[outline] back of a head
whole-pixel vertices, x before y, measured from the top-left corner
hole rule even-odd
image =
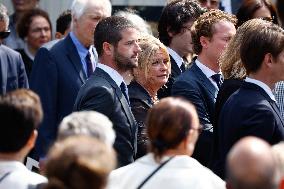
[[[219,22],[221,21],[225,21],[230,22],[235,25],[237,21],[236,17],[233,15],[220,10],[215,10],[211,9],[200,16],[194,23],[191,29],[193,48],[194,53],[198,55],[200,54],[202,50],[202,46],[200,40],[201,36],[210,38],[211,39],[215,31],[215,29],[214,25]]]
[[[0,135],[0,153],[10,153],[17,152],[24,147],[34,131],[40,123],[43,116],[42,109],[39,97],[33,92],[29,90],[25,89],[20,89],[10,92],[5,95],[0,97],[0,104],[1,126],[2,124]]]
[[[74,112],[63,119],[59,126],[58,135],[58,140],[62,140],[67,138],[68,137],[76,135],[84,135],[93,137],[111,146],[113,145],[115,138],[115,133],[113,129],[112,128],[113,125],[111,121],[105,115],[98,112],[92,111],[83,111],[81,112]]]
[[[53,146],[49,152],[44,172],[49,181],[49,183],[43,189],[65,189],[69,188],[76,189],[104,189],[106,184],[108,175],[110,171],[114,169],[116,163],[114,150],[109,146],[93,138],[84,136],[73,136],[75,137],[70,137],[65,140],[60,141]]]
[[[169,97],[163,98],[160,102],[156,104],[149,110],[146,123],[147,127],[147,132],[150,142],[150,151],[154,153],[156,160],[160,160],[162,156],[167,150],[176,148],[185,138],[188,134],[190,129],[194,127],[199,127],[199,123],[196,111],[193,105],[189,102],[180,98]]]
[[[240,46],[243,40],[243,38],[246,34],[251,32],[251,30],[254,31],[256,26],[259,24],[260,19],[251,19],[246,22],[240,26],[237,30],[235,35],[230,41],[227,47],[222,54],[219,60],[220,67],[225,79],[235,78],[236,79],[243,79],[246,75],[246,71],[241,61],[240,52]]]
[[[63,36],[64,35],[66,31],[70,28],[72,18],[71,11],[72,10],[67,10],[65,11],[59,15],[59,16],[56,21],[56,32],[60,32]]]
[[[94,35],[94,44],[97,51],[99,57],[102,55],[103,51],[103,43],[106,42],[114,46],[118,44],[118,43],[122,38],[121,31],[130,28],[134,28],[138,29],[136,27],[131,21],[124,17],[116,16],[110,16],[112,17],[108,17],[101,20],[96,27],[96,29]]]
[[[235,189],[276,189],[278,184],[277,179],[276,165],[275,160],[272,154],[271,148],[269,144],[261,139],[254,137],[245,137],[235,144],[228,154],[227,161],[227,182],[228,188]]]
[[[164,45],[169,46],[171,42],[171,38],[169,34],[169,32],[176,34],[180,33],[183,29],[185,24],[188,22],[194,22],[199,16],[205,12],[205,8],[204,10],[197,1],[193,0],[174,0],[167,4],[164,8],[160,17],[160,19],[158,25],[159,38]]]
[[[128,9],[124,11],[119,11],[114,14],[114,16],[119,16],[124,17],[128,19],[134,23],[139,30],[140,31],[142,35],[152,35],[152,33],[151,26],[141,17],[133,10],[129,9],[128,11]]]
[[[279,26],[270,22],[259,19],[258,24],[255,25],[253,29],[246,33],[243,37],[240,48],[240,54],[241,60],[243,64],[246,69],[247,74],[253,73],[257,72],[260,68],[264,59],[265,55],[269,53],[271,54],[273,58],[277,58],[278,55],[283,51],[284,47],[284,30]]]

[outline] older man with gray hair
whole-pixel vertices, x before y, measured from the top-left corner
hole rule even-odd
[[[115,135],[112,122],[103,114],[95,111],[84,111],[80,112],[74,112],[63,119],[59,126],[58,135],[58,140],[62,140],[70,136],[77,135],[85,135],[93,137],[111,146],[113,145],[115,139]]]
[[[44,157],[50,144],[56,139],[58,126],[64,117],[72,112],[73,105],[80,87],[84,84],[87,78],[91,75],[97,65],[96,50],[93,46],[93,36],[97,23],[102,19],[111,15],[111,5],[109,0],[73,0],[71,11],[72,15],[71,32],[62,40],[49,49],[45,47],[40,48],[35,58],[35,61],[30,80],[31,89],[38,93],[41,98],[45,117],[42,124],[39,129],[39,135],[36,146],[36,154],[35,158]]]
[[[0,95],[18,88],[28,88],[28,81],[23,61],[21,55],[17,52],[13,50],[2,44],[3,40],[9,36],[10,32],[8,28],[9,20],[9,19],[6,7],[4,5],[0,4],[0,53],[1,51],[0,60]]]

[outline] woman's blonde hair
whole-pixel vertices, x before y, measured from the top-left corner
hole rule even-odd
[[[252,30],[258,25],[259,19],[253,19],[246,22],[240,26],[237,30],[236,34],[229,43],[227,47],[221,56],[219,60],[220,67],[225,79],[242,79],[246,76],[246,72],[245,68],[242,63],[240,56],[240,46],[244,36]]]
[[[158,50],[160,50],[167,56],[168,60],[167,66],[170,72],[170,59],[166,46],[159,41],[160,40],[151,35],[145,35],[143,36],[142,36],[139,42],[139,45],[142,51],[139,53],[138,58],[138,69],[134,69],[133,74],[135,79],[138,77],[141,72],[141,70],[145,77],[147,80],[148,76],[148,73],[150,69],[150,67],[154,57]]]

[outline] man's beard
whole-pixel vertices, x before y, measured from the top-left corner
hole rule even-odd
[[[126,57],[121,54],[116,50],[118,49],[115,49],[114,52],[114,60],[116,63],[119,70],[124,71],[132,70],[132,69],[137,67],[138,65],[136,60],[135,62],[135,60],[128,57]]]

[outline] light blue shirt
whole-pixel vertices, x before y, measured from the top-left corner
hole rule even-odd
[[[81,60],[82,65],[86,75],[87,75],[87,64],[85,59],[88,53],[89,50],[91,55],[91,60],[93,68],[95,71],[96,63],[95,59],[96,51],[92,44],[88,50],[78,39],[74,34],[73,32],[70,32],[70,36],[76,48]]]

